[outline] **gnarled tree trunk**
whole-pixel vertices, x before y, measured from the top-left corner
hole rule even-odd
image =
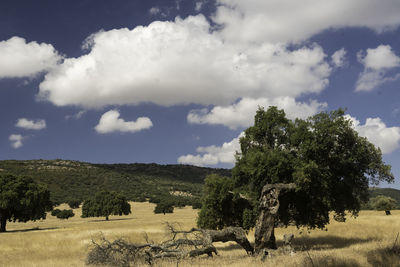
[[[260,197],[259,204],[259,216],[256,223],[255,230],[255,253],[257,254],[266,248],[269,249],[276,249],[276,242],[274,234],[274,230],[278,212],[279,208],[279,195],[285,192],[285,191],[295,189],[295,184],[291,183],[289,184],[268,184],[264,186]]]

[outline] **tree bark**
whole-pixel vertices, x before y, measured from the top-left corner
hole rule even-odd
[[[7,219],[5,215],[0,214],[0,232],[6,232],[6,227]]]
[[[106,221],[110,220],[109,219],[109,216],[106,216]]]
[[[277,249],[274,230],[280,203],[279,202],[279,195],[285,191],[295,189],[295,184],[291,183],[289,184],[268,184],[264,186],[260,197],[259,204],[259,216],[256,223],[255,230],[255,253],[257,254],[266,248],[269,249]]]

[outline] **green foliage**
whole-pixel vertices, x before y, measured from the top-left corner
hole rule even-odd
[[[74,216],[75,215],[72,210],[68,210],[64,209],[65,210],[59,210],[56,214],[55,216],[59,219],[69,219],[69,218]],[[53,213],[52,215],[54,216]]]
[[[156,206],[154,210],[154,213],[158,214],[159,213],[163,213],[165,215],[167,213],[173,213],[174,207],[173,203],[166,200],[161,200]]]
[[[202,206],[198,217],[197,224],[200,228],[213,229],[221,229],[227,226],[240,226],[246,229],[250,227],[248,218],[246,218],[246,224],[243,223],[243,212],[247,209],[253,209],[249,202],[238,194],[233,192],[233,179],[213,174],[206,177],[204,188],[204,194],[202,200]]]
[[[106,217],[107,221],[109,215],[127,215],[131,213],[131,207],[124,196],[115,192],[101,191],[97,193],[92,197],[84,202],[82,208],[82,218],[91,217]]]
[[[7,221],[13,221],[26,222],[31,220],[46,219],[46,211],[50,211],[52,208],[52,204],[50,200],[50,194],[46,187],[35,182],[31,179],[33,178],[17,176],[0,172],[0,232],[6,231],[6,225]]]
[[[202,205],[201,201],[199,200],[201,199],[194,199],[192,202],[192,209],[201,209]]]
[[[230,176],[231,171],[224,169],[205,168],[185,165],[131,164],[93,164],[75,161],[61,160],[31,160],[27,161],[8,160],[4,161],[0,161],[0,168],[8,172],[18,175],[31,177],[38,183],[47,185],[51,193],[51,200],[55,203],[66,203],[71,199],[75,199],[82,200],[91,197],[93,193],[102,190],[106,190],[119,192],[126,196],[128,200],[137,201],[143,201],[169,192],[178,191],[186,193],[194,198],[199,198],[201,194],[202,183],[207,175],[213,173]],[[188,197],[185,205],[190,205],[191,199]]]
[[[328,113],[323,112],[304,120],[298,119],[291,121],[286,118],[283,110],[279,110],[275,107],[270,107],[267,111],[260,107],[255,116],[254,125],[246,130],[244,135],[240,140],[241,151],[236,158],[236,164],[232,172],[235,183],[233,188],[242,191],[256,202],[264,185],[276,183],[295,183],[297,187],[294,191],[283,195],[280,199],[280,207],[278,214],[281,223],[288,225],[293,222],[298,226],[307,226],[311,228],[323,228],[329,221],[329,212],[334,211],[338,220],[345,220],[345,211],[349,211],[355,216],[359,212],[361,202],[368,200],[368,187],[369,183],[377,184],[381,181],[393,182],[394,178],[391,172],[391,167],[383,163],[381,151],[372,144],[365,138],[359,136],[357,132],[352,128],[351,121],[344,116],[343,110],[339,110]],[[217,214],[206,214],[211,218]]]
[[[395,209],[397,205],[396,200],[390,197],[385,196],[381,195],[379,195],[375,197],[370,199],[370,205],[373,209],[381,211],[384,210],[390,210],[388,211]]]
[[[397,204],[396,209],[400,209],[400,191],[399,189],[389,188],[385,188],[371,187],[369,191],[370,198],[373,198],[379,195],[382,195],[387,196],[394,199],[395,200]]]
[[[54,209],[51,211],[51,215],[54,216],[58,216],[56,215],[62,211],[59,209]]]
[[[71,199],[67,201],[67,203],[71,209],[75,209],[79,208],[81,203],[82,203],[82,201],[77,199]]]

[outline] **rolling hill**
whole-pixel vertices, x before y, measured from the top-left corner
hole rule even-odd
[[[12,173],[18,175],[25,175],[33,178],[38,182],[47,185],[51,193],[51,199],[56,203],[60,203],[65,202],[69,199],[78,199],[83,200],[90,196],[97,191],[103,189],[115,191],[123,193],[128,199],[136,201],[143,201],[150,198],[155,198],[168,192],[178,195],[197,198],[200,196],[204,179],[208,174],[215,173],[226,176],[231,176],[231,171],[227,169],[219,169],[198,167],[187,165],[169,165],[147,164],[133,163],[135,164],[93,164],[84,162],[65,160],[5,160],[0,162],[0,171]]]

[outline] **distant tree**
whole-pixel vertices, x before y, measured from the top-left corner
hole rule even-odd
[[[6,225],[7,221],[13,221],[26,222],[31,220],[46,219],[46,211],[50,211],[52,208],[52,204],[50,200],[50,193],[45,186],[35,183],[30,177],[21,177],[10,174],[6,174],[0,173],[0,232],[6,232]]]
[[[174,209],[174,207],[173,203],[167,200],[161,200],[156,206],[154,210],[154,213],[163,213],[165,215],[167,213],[173,213]]]
[[[67,203],[71,209],[75,209],[79,208],[81,203],[82,203],[82,201],[77,199],[71,199],[67,201]]]
[[[117,215],[121,216],[123,215],[127,215],[131,213],[131,207],[126,198],[123,196],[115,192],[103,191],[99,191],[101,192],[96,193],[93,197],[85,201],[82,206],[82,218],[91,217],[105,217],[108,221],[110,215]]]
[[[65,210],[62,210],[56,214],[56,217],[59,219],[69,219],[69,218],[74,216],[73,210],[69,210],[63,209]]]
[[[51,215],[54,216],[58,216],[56,215],[62,211],[59,209],[54,209],[51,211]]]
[[[390,215],[390,210],[391,210],[395,209],[397,205],[396,200],[390,197],[382,195],[379,195],[375,197],[370,199],[370,204],[373,209],[381,211],[386,211],[386,215]]]

